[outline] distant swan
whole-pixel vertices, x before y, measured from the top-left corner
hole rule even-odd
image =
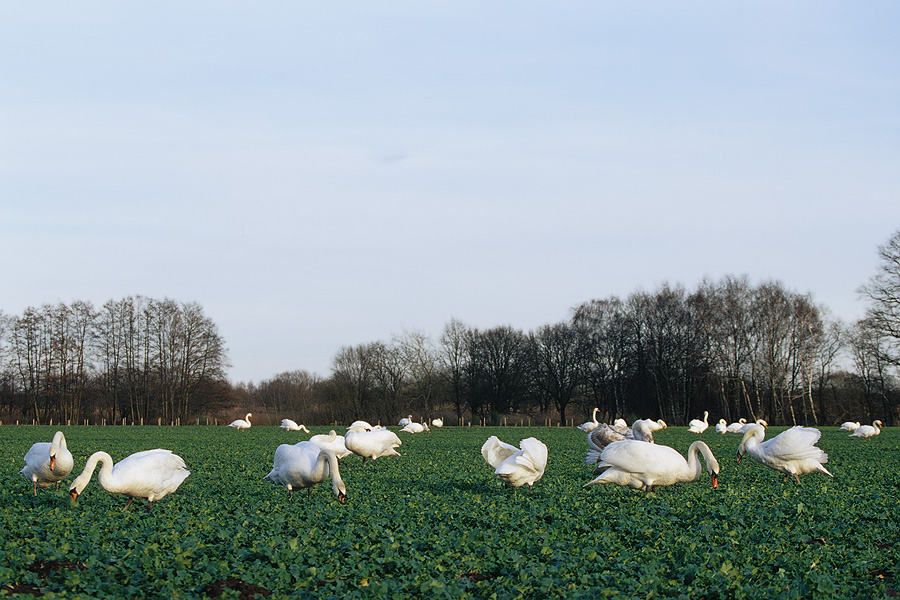
[[[362,457],[364,465],[366,458],[371,458],[373,461],[380,457],[395,456],[401,456],[395,449],[403,443],[395,433],[387,429],[368,429],[355,423],[345,435],[345,444],[348,450]]]
[[[577,427],[583,432],[587,433],[595,429],[599,426],[599,422],[596,416],[600,409],[595,407],[592,412],[592,416],[590,421],[585,422]]]
[[[420,433],[425,432],[430,433],[430,428],[424,423],[413,422],[411,421],[404,426],[401,431],[409,433]]]
[[[527,484],[531,490],[535,482],[543,476],[546,468],[548,457],[548,449],[544,443],[532,437],[524,439],[520,442],[520,448],[516,448],[499,440],[496,436],[491,436],[482,446],[482,454],[489,465],[495,468],[494,473],[509,487],[520,487]]]
[[[718,423],[716,424],[715,429],[716,433],[721,434],[726,434],[728,425],[726,419],[720,419]]]
[[[317,444],[320,448],[330,450],[334,452],[339,460],[353,453],[345,447],[345,437],[337,434],[334,430],[331,430],[328,435],[322,434],[314,435],[310,437],[309,441]]]
[[[635,421],[632,425],[631,431],[634,439],[650,443],[654,443],[653,433],[658,430],[667,428],[666,424],[663,420],[654,421],[650,419],[640,419]]]
[[[857,428],[851,433],[850,437],[867,438],[879,435],[883,426],[881,420],[875,420],[872,425],[862,425]]]
[[[95,452],[88,458],[84,470],[73,482],[70,487],[71,498],[75,501],[89,482],[98,462],[102,465],[98,475],[99,485],[107,492],[126,495],[129,499],[123,510],[127,509],[135,498],[147,498],[147,509],[154,502],[177,490],[190,473],[186,468],[183,458],[165,449],[155,449],[135,453],[114,464],[110,455],[102,451]]]
[[[247,413],[244,419],[238,419],[233,421],[227,426],[241,430],[246,429],[251,427],[250,418],[252,417],[252,413]]]
[[[281,423],[280,427],[288,431],[303,431],[307,433],[311,433],[310,432],[303,423],[299,425],[294,421],[290,419],[283,419]]]
[[[74,461],[72,455],[68,450],[63,432],[57,430],[51,442],[39,442],[32,445],[24,457],[25,465],[19,473],[33,483],[33,494],[37,496],[37,487],[47,487],[55,484],[55,489],[59,490],[59,482],[72,472]]]
[[[799,474],[818,472],[833,476],[823,465],[829,460],[827,454],[815,445],[822,435],[818,429],[799,426],[795,426],[764,442],[765,430],[761,424],[749,424],[740,444],[738,452],[738,464],[746,453],[759,462],[775,470],[785,474],[785,480],[790,474],[800,485]]]
[[[403,427],[404,427],[409,424],[412,420],[412,415],[407,416],[409,417],[401,418],[398,423],[398,426]]]
[[[695,419],[691,420],[689,424],[689,431],[692,433],[702,434],[708,427],[708,411],[704,411],[703,420]]]
[[[434,418],[432,421],[431,425],[437,428],[441,428],[444,424],[442,419],[440,418]]]
[[[739,421],[729,424],[727,428],[727,433],[736,433],[740,432],[747,422],[745,418],[740,418]]]
[[[693,442],[688,450],[687,460],[676,449],[666,446],[646,443],[636,440],[623,440],[608,445],[602,452],[599,468],[606,468],[598,477],[583,486],[610,483],[644,490],[647,495],[657,486],[668,486],[677,483],[694,481],[701,475],[702,467],[698,458],[698,453],[702,454],[712,478],[713,489],[718,487],[719,464],[706,443],[699,441]]]
[[[856,429],[860,427],[860,422],[848,422],[841,423],[840,429],[845,431],[852,432],[856,430]]]
[[[303,441],[293,445],[282,444],[277,447],[274,457],[272,470],[263,478],[276,484],[285,486],[291,499],[294,489],[307,489],[309,498],[313,487],[331,477],[333,490],[335,495],[341,503],[345,502],[347,494],[345,485],[340,476],[338,459],[334,451],[323,448],[311,441]]]

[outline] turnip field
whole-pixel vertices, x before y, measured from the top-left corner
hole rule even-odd
[[[257,425],[243,432],[224,427],[91,427],[1,426],[0,441],[3,480],[0,501],[0,596],[59,598],[574,598],[855,598],[896,597],[900,592],[900,437],[890,428],[871,440],[852,439],[836,428],[826,427],[818,445],[827,452],[833,479],[819,473],[803,475],[801,487],[748,458],[736,465],[740,435],[701,434],[722,464],[718,489],[713,489],[706,471],[697,481],[659,489],[651,495],[618,486],[581,487],[593,477],[585,463],[585,435],[575,428],[513,427],[447,427],[416,435],[402,433],[401,456],[366,462],[352,455],[339,462],[349,499],[339,504],[327,483],[289,498],[286,490],[263,480],[278,445],[308,439],[310,435]],[[125,497],[107,494],[94,479],[74,504],[65,491],[93,451],[103,449],[118,460],[135,451],[167,447],[183,457],[192,473],[177,491],[145,510],[140,500],[124,513]],[[490,434],[514,444],[531,435],[547,444],[550,454],[546,473],[533,490],[504,488],[478,451]],[[31,443],[50,440],[57,429],[64,430],[76,467],[58,491],[46,487],[33,496],[30,483],[18,474]],[[655,439],[682,452],[699,436],[675,427],[658,432]],[[328,433],[328,427],[312,427],[312,433]],[[785,429],[770,426],[767,438]]]

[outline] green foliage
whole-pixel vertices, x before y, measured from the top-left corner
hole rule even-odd
[[[761,598],[871,598],[895,593],[900,536],[897,514],[898,440],[890,429],[872,440],[856,440],[833,428],[825,428],[819,445],[829,453],[833,479],[820,474],[804,475],[801,487],[749,459],[736,465],[738,436],[703,435],[722,464],[719,490],[713,490],[706,473],[696,482],[661,489],[645,498],[642,492],[613,486],[580,487],[593,477],[584,463],[586,444],[579,430],[559,428],[447,428],[403,437],[402,457],[380,459],[363,467],[357,456],[340,461],[350,499],[341,506],[326,483],[289,501],[287,490],[264,481],[277,444],[309,438],[273,427],[254,427],[242,433],[223,427],[64,427],[77,469],[58,492],[47,488],[32,497],[30,484],[17,473],[30,443],[51,438],[53,427],[6,427],[0,428],[0,463],[6,478],[0,493],[0,597],[13,593],[58,598],[222,597],[317,598]],[[192,473],[177,492],[144,511],[138,502],[124,513],[125,498],[108,494],[94,480],[73,506],[64,491],[92,451],[104,449],[118,460],[130,453],[157,447],[169,448],[183,457]],[[479,455],[480,445],[493,433],[511,444],[534,435],[551,449],[547,472],[532,491],[505,489]],[[683,452],[696,437],[680,427],[661,431],[656,439]]]

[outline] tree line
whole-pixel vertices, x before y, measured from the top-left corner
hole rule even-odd
[[[224,341],[199,304],[137,297],[108,302],[98,311],[84,301],[26,310],[21,316],[0,316],[0,416],[78,422],[82,420],[192,422],[199,418],[249,411],[278,419],[285,415],[312,424],[339,424],[361,419],[388,425],[409,414],[425,420],[439,415],[451,423],[466,421],[497,423],[509,418],[565,422],[586,417],[597,406],[606,419],[648,417],[682,425],[707,410],[717,418],[765,418],[769,423],[827,425],[852,420],[895,422],[900,408],[900,231],[879,249],[879,273],[859,290],[871,302],[865,318],[850,325],[831,318],[826,308],[772,280],[753,286],[746,277],[726,277],[717,282],[703,281],[694,291],[666,284],[654,291],[587,301],[573,308],[569,319],[525,332],[507,325],[480,330],[451,318],[436,341],[422,332],[406,332],[391,339],[341,348],[334,357],[328,378],[298,369],[258,383],[230,383],[225,376],[227,361]]]

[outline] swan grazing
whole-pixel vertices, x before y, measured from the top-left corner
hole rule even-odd
[[[308,440],[326,450],[332,450],[339,460],[353,453],[346,448],[344,436],[337,435],[336,431],[332,430],[327,435],[323,434],[314,435]]]
[[[720,434],[724,434],[727,432],[728,422],[724,419],[720,419],[718,423],[716,424],[715,429],[716,433]]]
[[[302,424],[298,424],[294,421],[290,419],[283,419],[280,426],[283,429],[287,431],[303,431],[307,433],[311,432]]]
[[[123,510],[127,509],[135,498],[146,498],[148,510],[152,502],[156,501],[177,490],[190,473],[181,457],[165,449],[155,449],[135,453],[114,464],[110,455],[102,451],[95,452],[88,459],[83,471],[73,482],[70,487],[70,493],[73,500],[77,499],[89,482],[98,462],[102,465],[98,475],[99,485],[107,492],[126,495],[129,499]]]
[[[502,442],[495,436],[491,436],[483,445],[481,451],[483,456],[490,466],[495,468],[494,473],[508,486],[516,488],[527,484],[531,490],[535,482],[543,476],[548,458],[548,449],[544,443],[532,437],[524,439],[520,442],[520,449]]]
[[[345,503],[347,494],[345,485],[340,476],[338,459],[334,451],[323,448],[311,441],[304,441],[293,445],[282,444],[277,447],[274,457],[273,468],[264,478],[278,485],[284,485],[289,492],[289,498],[292,498],[294,489],[307,489],[309,498],[313,487],[331,477],[333,490],[335,495],[341,503]]]
[[[708,411],[704,411],[704,415],[702,421],[698,419],[694,419],[689,422],[689,430],[691,433],[702,434],[708,427]]]
[[[785,478],[790,475],[800,484],[799,474],[817,472],[833,476],[823,465],[829,460],[827,454],[815,445],[822,435],[818,429],[795,426],[764,442],[765,430],[763,426],[757,423],[748,425],[738,450],[738,464],[746,453],[762,464],[785,474]]]
[[[583,486],[610,483],[644,490],[647,495],[657,486],[668,486],[677,483],[694,481],[701,475],[702,467],[698,458],[698,453],[703,455],[708,472],[712,475],[712,488],[718,488],[719,464],[707,445],[701,441],[696,441],[689,447],[687,460],[672,447],[647,443],[635,440],[623,440],[611,444],[602,451],[599,468],[606,468],[598,477]]]
[[[420,433],[425,432],[430,433],[430,429],[427,424],[423,423],[413,422],[411,421],[400,430],[408,433]]]
[[[55,484],[55,489],[59,490],[59,482],[72,472],[74,461],[72,455],[68,450],[63,432],[57,430],[51,442],[39,442],[32,445],[24,457],[25,465],[19,473],[33,483],[33,494],[37,496],[37,487],[47,487]]]
[[[434,418],[432,421],[431,425],[436,428],[441,428],[443,425],[443,420],[440,418]]]
[[[247,413],[244,419],[239,419],[235,420],[228,425],[228,427],[232,427],[239,430],[247,429],[251,427],[250,420],[252,416],[252,413]]]
[[[845,431],[852,432],[861,426],[860,422],[848,422],[841,423],[840,429]]]
[[[395,449],[403,443],[395,433],[387,429],[368,429],[360,425],[353,425],[345,436],[345,444],[348,450],[362,457],[364,466],[366,458],[371,458],[373,461],[380,457],[395,456],[401,456]]]
[[[879,420],[875,420],[872,425],[862,425],[855,429],[850,435],[850,437],[867,438],[879,435],[883,426],[882,422]]]
[[[577,427],[583,432],[588,433],[593,430],[597,428],[600,424],[596,416],[600,409],[595,407],[592,412],[591,420],[584,423]]]

